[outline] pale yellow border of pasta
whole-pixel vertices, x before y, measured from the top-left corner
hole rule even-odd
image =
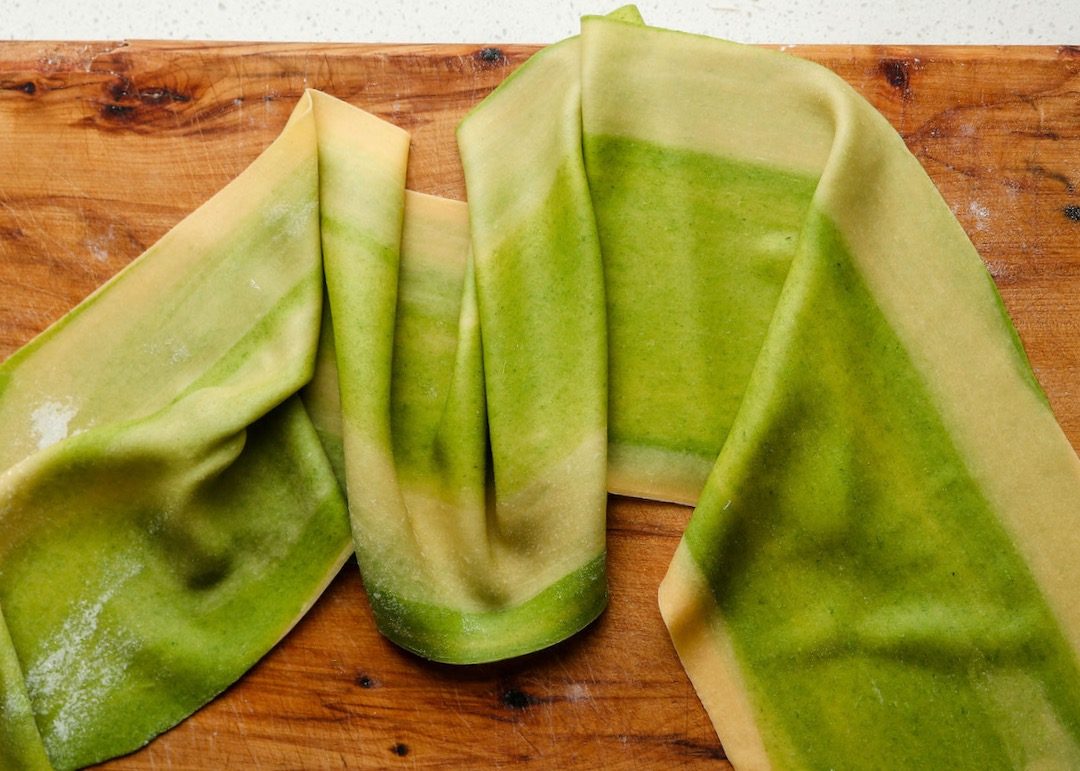
[[[772,768],[749,696],[749,691],[740,671],[732,642],[709,587],[684,542],[681,541],[659,590],[660,611],[680,659],[717,732],[729,760],[741,771]]]

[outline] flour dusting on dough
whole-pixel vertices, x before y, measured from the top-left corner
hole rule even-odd
[[[192,355],[186,343],[171,337],[143,344],[142,350],[147,356],[159,359],[167,358],[168,363],[173,365],[180,364],[190,359]]]
[[[269,207],[264,216],[264,220],[269,227],[280,225],[287,236],[294,237],[302,233],[316,221],[318,216],[318,200],[301,203],[278,202]]]
[[[94,709],[124,675],[138,647],[138,641],[122,628],[101,624],[103,611],[124,585],[142,571],[142,565],[129,557],[121,555],[111,559],[103,566],[101,583],[72,606],[59,629],[40,646],[43,656],[29,667],[25,680],[27,689],[39,715],[51,715],[47,725],[43,725],[43,734],[51,754],[61,757],[68,742],[90,727]]]
[[[185,343],[174,343],[171,348],[170,363],[175,364],[181,363],[191,358],[191,354]]]
[[[16,718],[33,713],[21,690],[14,687],[9,687],[5,695],[3,708],[4,714],[12,718]]]
[[[67,438],[69,431],[69,424],[79,410],[70,403],[50,400],[43,403],[31,412],[30,416],[31,430],[37,442],[38,450],[44,449]]]

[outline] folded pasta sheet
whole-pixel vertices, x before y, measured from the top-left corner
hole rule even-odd
[[[525,244],[528,263],[592,265],[598,245],[603,268],[608,360],[609,484],[611,491],[698,504],[660,593],[660,606],[679,653],[736,767],[1074,767],[1080,760],[1080,680],[1076,677],[1080,606],[1070,589],[1080,578],[1080,464],[1047,406],[985,268],[952,214],[894,130],[868,103],[826,69],[782,54],[642,26],[633,19],[586,18],[581,38],[537,55],[468,119],[460,133],[478,255],[506,259],[506,241]],[[551,292],[558,280],[536,280],[536,293]],[[568,305],[579,312],[589,305],[579,293]],[[555,65],[577,55],[580,87],[570,64]]]
[[[316,118],[312,97],[304,96],[280,137],[241,176],[177,226],[130,266],[0,367],[0,681],[5,692],[0,711],[0,759],[6,767],[43,765],[45,753],[56,768],[76,767],[132,750],[185,717],[238,678],[297,622],[351,552],[345,502],[298,391],[313,375],[323,284]]]
[[[673,640],[733,762],[740,768],[934,767],[1073,767],[1080,763],[1080,606],[1074,588],[1080,578],[1080,463],[1050,412],[984,266],[950,211],[892,127],[847,85],[824,68],[779,54],[596,18],[584,22],[583,140],[609,286],[613,443],[629,439],[683,452],[711,446],[720,451],[659,596]],[[677,363],[659,368],[684,372],[684,385],[648,381],[649,350],[678,351]],[[656,426],[619,410],[640,388],[655,406]],[[706,411],[711,437],[701,439],[686,414]],[[626,457],[657,473],[670,462],[635,453]],[[658,259],[673,263],[660,280],[652,277]]]
[[[576,501],[568,495],[559,521],[540,493],[559,500],[559,477],[552,473],[513,496],[506,514],[489,492],[490,448],[476,286],[465,203],[404,191],[408,138],[404,131],[322,93],[306,93],[279,139],[241,176],[81,305],[4,363],[0,372],[0,462],[0,658],[2,765],[76,767],[134,749],[192,712],[234,681],[293,626],[355,548],[380,630],[396,642],[429,658],[458,662],[499,659],[547,646],[579,630],[603,609],[604,423],[595,421],[589,436],[593,486],[588,514],[588,561],[565,579],[563,545],[577,555]],[[590,407],[602,417],[600,379]],[[602,351],[603,333],[587,338]]]
[[[678,652],[734,764],[740,768],[1080,766],[1080,466],[1053,417],[988,274],[955,218],[889,124],[827,69],[782,54],[644,26],[633,8],[583,20],[582,34],[539,52],[468,116],[457,132],[470,204],[405,191],[406,133],[322,93],[305,94],[281,136],[246,172],[118,276],[0,368],[0,766],[71,768],[135,748],[211,699],[275,643],[308,608],[354,546],[380,631],[429,659],[461,663],[507,658],[553,644],[589,624],[606,605],[604,523],[607,491],[697,505],[660,590],[660,608]]]

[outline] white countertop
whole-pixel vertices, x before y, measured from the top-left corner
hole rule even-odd
[[[583,0],[528,2],[521,0],[432,0],[414,3],[389,0],[158,0],[5,0],[0,6],[0,39],[73,40],[141,38],[334,42],[397,42],[548,43],[575,33],[581,14],[608,12],[620,3]],[[799,43],[1077,44],[1080,40],[1080,0],[821,0],[650,0],[637,3],[645,18],[651,24],[748,42]]]

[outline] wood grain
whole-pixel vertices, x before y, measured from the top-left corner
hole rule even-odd
[[[244,168],[275,136],[304,87],[322,88],[402,126],[414,134],[408,182],[415,189],[455,197],[465,194],[452,131],[463,114],[536,49],[529,47],[120,43],[2,43],[0,49],[0,356],[5,357],[84,297]],[[655,592],[690,512],[682,508],[614,498],[608,515],[612,604],[596,625],[567,643],[519,660],[474,668],[429,664],[392,646],[377,635],[352,561],[295,631],[227,693],[142,751],[103,766],[110,769],[310,768],[421,766],[497,767],[505,765],[612,767],[726,765],[721,747],[676,658],[656,608]],[[1040,380],[1074,447],[1080,447],[1080,52],[1077,48],[800,47],[790,52],[824,63],[846,78],[889,118],[927,169],[979,249],[1002,292]]]

